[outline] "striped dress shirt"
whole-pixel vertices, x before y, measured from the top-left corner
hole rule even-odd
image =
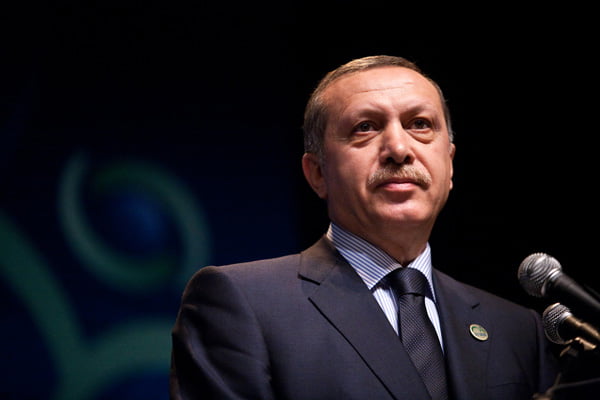
[[[386,253],[365,240],[343,229],[332,222],[327,232],[327,236],[334,246],[355,270],[369,289],[382,309],[393,328],[398,333],[397,301],[393,291],[383,278],[390,272],[403,266]],[[412,262],[407,267],[416,269],[423,273],[426,277],[434,297],[434,301],[426,297],[425,304],[428,316],[434,327],[443,350],[443,344],[438,313],[434,302],[435,298],[435,293],[432,283],[432,268],[430,247],[428,243],[425,250]]]

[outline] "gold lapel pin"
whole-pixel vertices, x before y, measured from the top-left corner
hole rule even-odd
[[[482,326],[478,324],[472,324],[469,326],[469,330],[472,336],[476,339],[480,341],[484,341],[488,340],[489,336],[489,335],[486,329]]]

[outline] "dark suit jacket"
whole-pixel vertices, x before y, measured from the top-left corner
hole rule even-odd
[[[429,399],[425,387],[396,334],[371,293],[357,274],[324,237],[305,252],[280,258],[226,266],[202,268],[188,283],[173,331],[173,340],[170,391],[172,400],[211,399],[231,399],[374,400],[383,399],[414,400]],[[459,282],[434,269],[433,277],[442,327],[451,391],[455,400],[528,400],[551,385],[557,373],[537,312]],[[469,327],[473,323],[484,326],[489,335],[488,340],[479,341],[470,334]]]

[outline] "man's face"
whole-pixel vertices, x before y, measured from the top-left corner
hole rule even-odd
[[[348,75],[333,83],[324,93],[329,112],[324,142],[324,159],[320,165],[316,159],[305,156],[304,167],[309,182],[318,195],[327,200],[330,218],[337,224],[366,238],[375,230],[414,228],[431,229],[452,188],[454,145],[450,143],[441,100],[435,87],[425,78],[416,72],[403,67],[381,67]]]

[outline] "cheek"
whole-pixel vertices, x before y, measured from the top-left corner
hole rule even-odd
[[[438,180],[440,181],[439,186],[441,192],[445,192],[445,197],[447,197],[449,192],[452,190],[453,186],[452,176],[453,176],[452,170],[452,166],[451,162],[449,163],[440,165],[438,171]]]
[[[354,159],[350,157],[343,157],[343,155],[329,163],[331,166],[326,173],[327,175],[327,184],[330,194],[333,191],[337,192],[338,196],[349,196],[353,193],[363,190],[367,181],[368,173],[368,167],[358,162]]]
[[[358,181],[362,179],[366,180],[369,174],[379,167],[377,161],[377,157],[372,157],[363,150],[362,154],[359,149],[355,152],[349,152],[345,153],[345,157],[340,158],[338,161],[339,168],[344,176],[351,181]]]
[[[445,164],[443,168],[444,168],[447,184],[448,190],[451,190],[453,187],[453,180],[452,182],[453,174],[453,166],[452,159],[449,159]]]

